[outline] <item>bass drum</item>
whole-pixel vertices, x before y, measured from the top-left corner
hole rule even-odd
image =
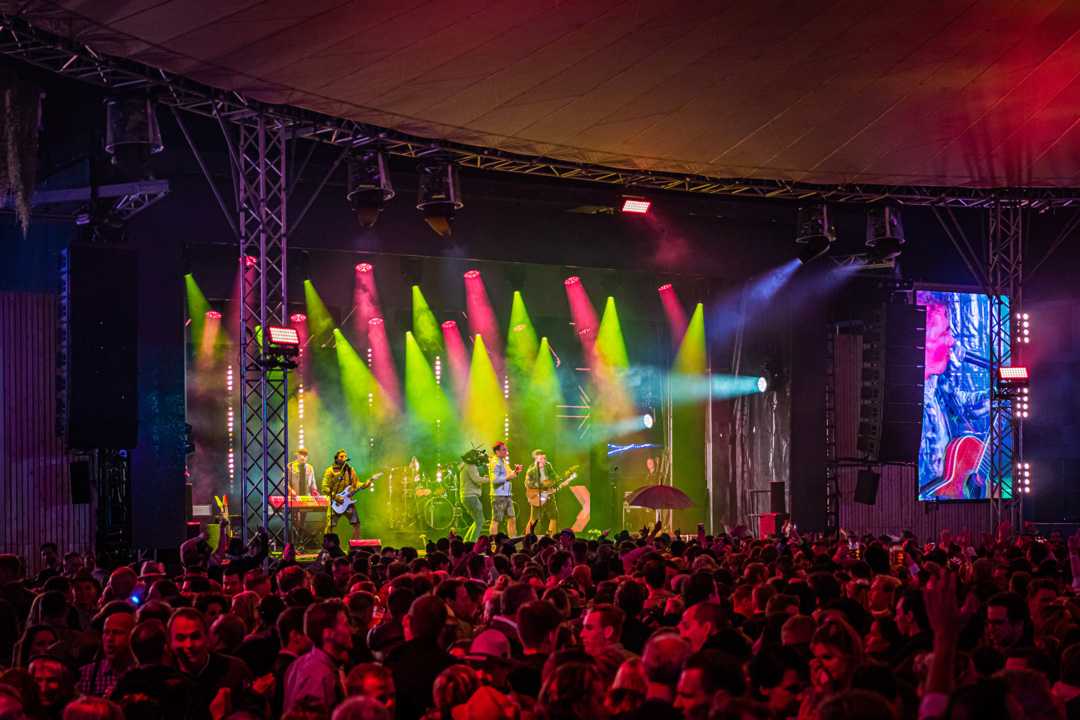
[[[446,497],[430,496],[423,501],[420,515],[422,523],[427,527],[433,530],[446,530],[450,528],[454,518],[454,506]]]

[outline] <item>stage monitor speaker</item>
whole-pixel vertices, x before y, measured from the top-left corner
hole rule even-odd
[[[768,538],[779,534],[788,518],[786,513],[770,513],[761,514],[759,517],[758,538]]]
[[[854,495],[854,501],[858,503],[869,505],[875,505],[878,493],[880,480],[880,474],[872,470],[860,470],[858,473]]]
[[[786,513],[786,483],[782,481],[772,481],[770,484],[770,513]]]
[[[858,448],[866,456],[882,462],[913,463],[917,455],[921,434],[925,357],[925,307],[898,303],[888,303],[876,309],[867,320],[863,351],[863,384],[860,395],[861,401]]]
[[[69,447],[83,449],[128,449],[136,446],[138,429],[137,364],[137,256],[134,250],[113,247],[72,245],[67,251],[65,269],[68,327],[67,387]]]
[[[84,458],[69,462],[69,475],[71,498],[72,504],[90,504],[92,495],[91,482],[91,469],[90,462]]]

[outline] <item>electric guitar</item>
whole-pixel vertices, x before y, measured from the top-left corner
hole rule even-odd
[[[330,506],[333,512],[339,515],[344,513],[357,502],[357,497],[360,492],[374,486],[374,481],[382,477],[383,473],[379,472],[371,476],[354,490],[347,489],[338,494],[332,496]]]
[[[535,488],[526,488],[526,495],[529,505],[536,507],[541,507],[557,493],[577,478],[577,465],[567,469],[567,473],[558,485],[548,489],[542,490]]]
[[[935,496],[944,499],[964,499],[964,486],[971,475],[986,477],[989,470],[985,466],[988,460],[987,450],[988,442],[973,434],[966,434],[955,438],[949,442],[945,450],[943,473],[941,479],[924,487],[922,494],[926,496]]]

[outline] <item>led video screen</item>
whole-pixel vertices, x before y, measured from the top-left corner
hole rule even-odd
[[[991,459],[987,446],[991,416],[991,380],[989,368],[992,306],[988,295],[964,292],[920,290],[917,294],[917,303],[926,307],[925,380],[922,432],[918,463],[919,501],[988,500],[988,478]],[[1006,499],[1012,496],[1012,474],[1002,481],[1002,494]],[[1001,427],[1006,445],[1012,442],[1011,429],[1007,422]],[[1000,306],[1005,319],[1003,326],[1008,328],[1008,302]]]

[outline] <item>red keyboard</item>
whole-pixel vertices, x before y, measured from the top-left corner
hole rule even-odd
[[[329,499],[324,496],[306,496],[299,496],[290,501],[289,506],[290,510],[313,510],[324,509],[329,506]],[[269,500],[271,506],[276,510],[281,510],[286,502],[284,496],[272,495]]]

